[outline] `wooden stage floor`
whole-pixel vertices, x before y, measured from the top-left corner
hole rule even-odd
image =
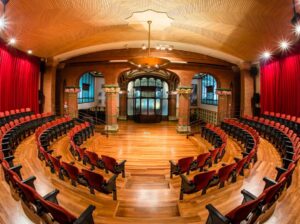
[[[262,191],[263,185],[262,177],[266,176],[274,178],[276,165],[281,166],[279,154],[273,146],[263,139],[259,147],[258,156],[259,160],[251,170],[246,172],[245,177],[239,177],[236,183],[226,185],[224,189],[210,188],[205,196],[201,196],[201,192],[186,196],[183,201],[179,201],[180,177],[169,178],[169,159],[176,161],[177,159],[188,156],[195,156],[210,149],[211,145],[199,136],[190,137],[188,140],[185,135],[176,134],[176,123],[170,122],[164,122],[157,124],[137,124],[129,121],[119,123],[120,131],[107,137],[98,133],[83,144],[86,148],[99,154],[108,155],[116,158],[120,161],[126,158],[126,178],[118,177],[117,181],[118,201],[113,201],[111,196],[96,192],[96,195],[91,195],[88,189],[82,186],[73,187],[68,180],[62,181],[55,174],[51,174],[49,170],[37,157],[37,151],[34,137],[32,136],[23,141],[16,151],[15,156],[15,163],[23,166],[22,173],[25,178],[31,175],[37,176],[36,184],[38,192],[43,195],[56,188],[60,190],[58,198],[62,206],[78,215],[90,204],[94,204],[96,208],[94,215],[96,223],[205,223],[207,218],[206,204],[211,203],[223,213],[226,213],[241,203],[242,198],[240,193],[241,189],[246,189],[257,195]],[[5,183],[1,169],[0,188],[0,223],[39,223],[39,219],[29,211],[11,191],[9,186]],[[294,175],[294,181],[292,186],[283,196],[277,204],[273,214],[265,223],[300,223],[298,215],[300,208],[298,201],[300,195],[299,188],[299,165]],[[62,161],[75,161],[69,150],[69,139],[64,135],[52,145],[56,155],[62,155]],[[234,157],[241,157],[241,148],[234,140],[229,139],[224,158],[219,164],[215,165],[210,169],[217,169],[223,163],[232,163]],[[101,169],[94,170],[109,178],[111,174],[106,174]],[[79,163],[75,162],[79,168],[90,168]],[[193,172],[190,177],[197,173]]]

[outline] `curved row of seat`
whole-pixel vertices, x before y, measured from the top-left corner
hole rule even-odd
[[[18,119],[14,119],[14,120],[4,124],[0,129],[0,147],[1,153],[3,153],[5,157],[12,156],[14,152],[14,150],[22,139],[24,138],[32,132],[39,126],[43,123],[51,120],[54,119],[54,115],[50,113],[44,113],[42,114],[38,114],[29,116],[21,117]]]
[[[69,137],[75,130],[81,131],[82,135],[77,135],[79,141],[80,140],[87,139],[93,131],[91,131],[91,125],[87,122],[76,126],[72,125],[68,125],[68,121],[63,121],[62,119],[58,119],[53,125],[46,126],[46,128],[41,131],[36,133],[39,148],[40,160],[45,161],[46,165],[50,167],[50,171],[57,174],[62,181],[66,177],[71,180],[71,184],[75,187],[78,183],[89,188],[91,193],[95,195],[95,190],[107,194],[113,194],[113,199],[116,200],[117,198],[116,185],[116,179],[118,175],[115,175],[108,180],[106,180],[101,174],[90,171],[92,170],[83,169],[80,171],[74,164],[74,162],[68,163],[61,161],[61,156],[52,156],[53,150],[48,150],[43,147],[49,147],[54,136],[56,137],[61,135],[66,134],[66,129],[70,129],[72,126],[72,130],[68,133]],[[60,126],[65,128],[65,130],[61,130]]]
[[[295,163],[289,169],[284,172],[279,172],[279,170],[275,180],[270,179],[266,177],[263,179],[265,182],[265,186],[263,192],[258,196],[256,196],[246,190],[242,190],[243,198],[242,204],[231,211],[225,215],[222,215],[213,205],[209,204],[205,207],[209,210],[209,216],[206,224],[225,223],[239,223],[243,222],[248,223],[253,223],[259,218],[261,214],[265,213],[278,199],[284,190],[284,189],[289,187],[291,183],[292,173],[295,168]],[[241,123],[235,120],[227,120],[222,123],[222,127],[235,138],[238,140],[244,141],[244,145],[249,145],[249,137],[250,139],[250,145],[253,145],[252,141],[258,141],[258,137],[256,132],[246,124]],[[244,139],[245,134],[247,136]],[[250,155],[252,149],[249,154]]]
[[[207,189],[214,186],[219,185],[219,188],[223,188],[225,186],[225,182],[230,180],[231,177],[231,182],[236,182],[238,175],[244,175],[244,168],[250,168],[249,164],[253,161],[255,162],[255,155],[257,150],[257,146],[258,142],[256,137],[253,141],[256,143],[251,145],[252,147],[250,148],[250,143],[248,149],[248,154],[247,151],[243,154],[243,159],[235,158],[235,163],[229,164],[222,164],[222,167],[218,170],[211,170],[206,172],[200,173],[194,176],[193,180],[189,181],[187,177],[181,174],[182,183],[181,181],[181,186],[180,199],[182,200],[184,194],[191,194],[202,190],[202,194],[205,194]],[[209,135],[210,131],[206,129],[202,129],[207,133],[200,134],[204,137]],[[222,132],[222,136],[226,136],[225,132],[221,129],[217,127],[218,133]],[[227,139],[227,137],[223,137],[223,139]],[[245,140],[249,140],[245,138]]]
[[[249,116],[245,116],[241,118],[241,121],[256,129],[262,136],[270,141],[278,150],[282,158],[283,166],[286,170],[289,165],[295,161],[298,161],[300,157],[300,139],[295,132],[284,125],[277,122],[271,121],[267,119]]]
[[[81,216],[77,218],[72,214],[60,206],[57,199],[58,190],[55,190],[49,193],[42,197],[35,189],[34,182],[36,178],[33,176],[31,176],[26,179],[23,178],[21,172],[22,165],[18,164],[19,165],[14,164],[14,156],[6,157],[2,150],[0,152],[0,160],[1,164],[4,174],[5,181],[10,185],[14,193],[18,194],[22,201],[38,215],[42,217],[47,216],[46,220],[51,220],[56,221],[60,223],[85,223],[92,224],[93,222],[92,213],[95,208],[94,206],[90,206],[83,212]],[[12,130],[16,130],[18,134],[12,136],[18,137],[21,136],[26,136],[28,132],[34,131],[37,127],[46,122],[48,122],[54,119],[54,115],[50,113],[45,113],[40,115],[40,114],[28,116],[24,117],[24,123],[21,116],[20,122],[16,128]]]
[[[271,120],[283,124],[293,130],[299,135],[300,135],[300,117],[292,116],[293,115],[288,115],[281,113],[277,113],[273,112],[265,111],[262,115],[263,118]]]
[[[85,140],[89,137],[90,137],[90,132],[93,136],[93,131],[89,128],[93,127],[89,125],[82,125],[75,127],[70,131],[68,135],[69,135],[71,147],[70,149],[72,154],[78,161],[82,161],[85,166],[87,163],[91,165],[91,170],[94,170],[95,168],[96,167],[100,169],[105,169],[106,173],[110,172],[118,176],[121,172],[123,178],[125,178],[125,166],[126,160],[123,160],[123,161],[119,163],[113,158],[109,156],[105,155],[101,155],[101,157],[99,157],[97,153],[90,151],[85,148],[81,148],[80,146],[83,142]]]
[[[222,159],[224,155],[227,142],[227,137],[224,131],[217,127],[211,124],[206,124],[206,126],[202,127],[201,132],[201,136],[211,143],[214,147],[208,151],[210,152],[199,154],[195,160],[194,157],[187,157],[179,159],[177,163],[171,160],[170,161],[170,178],[173,178],[173,175],[180,175],[186,173],[188,175],[191,170],[195,170],[199,169],[199,171],[203,171],[206,166],[211,167],[213,163],[218,163]]]
[[[9,122],[14,120],[15,119],[19,119],[19,118],[32,115],[33,113],[30,108],[19,108],[21,109],[16,109],[8,111],[0,112],[0,126],[4,125],[5,123],[9,123]]]

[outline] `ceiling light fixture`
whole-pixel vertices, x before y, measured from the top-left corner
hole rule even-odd
[[[9,45],[13,45],[16,44],[16,39],[14,38],[10,38],[8,42]]]
[[[151,47],[151,25],[152,21],[148,20],[150,21],[147,21],[148,25],[148,47],[147,45],[148,52],[146,57],[141,57],[133,58],[129,60],[130,63],[138,68],[138,69],[146,71],[151,71],[156,70],[160,68],[165,66],[170,63],[170,61],[166,59],[157,57],[151,57],[150,51]]]
[[[32,50],[28,50],[27,52],[28,54],[32,54],[33,53]]]
[[[280,44],[281,51],[282,50],[287,50],[288,49],[290,44],[288,43],[290,42],[283,40],[285,41],[281,41]]]
[[[271,57],[271,53],[269,51],[265,51],[262,55],[262,58],[266,60],[270,58]]]

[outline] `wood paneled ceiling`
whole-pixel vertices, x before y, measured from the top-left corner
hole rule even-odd
[[[174,19],[170,27],[164,30],[154,31],[152,35],[152,40],[177,42],[201,46],[231,55],[246,61],[256,60],[259,54],[263,49],[276,47],[279,39],[292,36],[292,28],[290,22],[292,15],[292,7],[291,0],[172,0],[168,1],[162,0],[29,0],[10,0],[7,6],[6,12],[9,22],[6,34],[2,33],[2,37],[11,35],[16,36],[18,42],[16,47],[22,50],[32,49],[35,55],[43,57],[51,57],[85,47],[116,42],[139,41],[147,39],[147,32],[128,25],[126,19],[134,12],[150,9],[167,13],[169,17]]]

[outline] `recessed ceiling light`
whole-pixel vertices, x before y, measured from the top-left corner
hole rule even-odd
[[[296,26],[295,24],[294,31],[296,34],[296,35],[300,35],[300,24],[297,24]]]
[[[13,45],[16,44],[16,39],[14,38],[10,38],[8,42],[9,45]]]
[[[288,41],[281,41],[280,44],[280,48],[283,50],[287,50],[288,49],[290,44],[289,43]]]
[[[269,51],[265,51],[265,53],[264,51],[262,55],[263,59],[269,59],[271,57],[271,53]]]
[[[32,50],[28,50],[27,52],[28,54],[32,54],[33,53]]]
[[[5,29],[6,25],[6,19],[3,15],[1,18],[0,16],[0,29]]]

